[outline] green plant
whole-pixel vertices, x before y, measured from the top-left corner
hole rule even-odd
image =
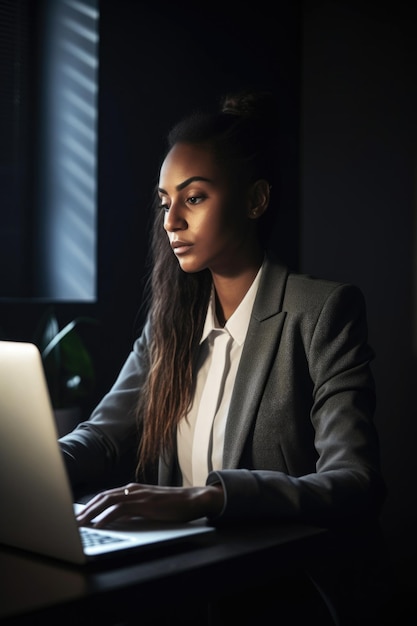
[[[80,316],[75,318],[60,329],[57,317],[53,308],[49,308],[44,314],[40,321],[34,337],[34,342],[40,350],[52,404],[54,409],[80,407],[87,401],[93,392],[95,384],[95,375],[93,358],[76,328],[81,325],[98,323],[92,318]]]

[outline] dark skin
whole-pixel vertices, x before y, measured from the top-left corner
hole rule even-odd
[[[267,208],[269,200],[269,184],[263,180],[237,188],[225,174],[225,168],[220,166],[208,147],[176,143],[167,155],[160,170],[159,189],[161,208],[165,212],[164,227],[183,272],[195,272],[208,268],[211,273],[216,295],[216,310],[219,321],[223,326],[239,305],[252,283],[262,263],[263,252],[258,240],[256,221]],[[93,522],[98,528],[122,518],[138,516],[161,521],[185,522],[204,517],[214,517],[220,514],[224,505],[224,495],[221,485],[190,487],[166,487],[134,483],[105,491],[94,497],[77,517],[78,525],[87,525]]]

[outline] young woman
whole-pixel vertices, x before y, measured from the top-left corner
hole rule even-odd
[[[88,420],[60,440],[74,489],[89,488],[100,480],[109,479],[134,446],[137,451],[135,478],[95,495],[78,518],[80,525],[93,521],[102,526],[121,516],[143,516],[159,520],[190,520],[206,516],[216,526],[241,520],[293,520],[325,525],[357,523],[377,518],[384,498],[384,484],[380,474],[378,441],[373,422],[375,394],[370,364],[374,355],[367,342],[367,325],[364,298],[357,287],[290,272],[273,253],[268,237],[275,213],[274,194],[278,173],[274,103],[268,94],[243,94],[226,98],[220,112],[192,114],[170,132],[168,150],[160,169],[152,242],[152,268],[147,321],[115,383]]]

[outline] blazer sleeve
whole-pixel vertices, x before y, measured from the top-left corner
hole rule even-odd
[[[88,420],[81,423],[70,433],[60,438],[59,443],[63,454],[71,484],[75,488],[85,485],[96,485],[96,481],[105,484],[117,474],[116,469],[122,460],[125,466],[134,463],[140,429],[137,422],[136,411],[136,404],[148,365],[149,326],[147,322],[140,337],[135,341],[131,352],[127,358],[113,386],[96,407]]]
[[[354,519],[360,520],[377,517],[385,497],[385,486],[380,472],[378,437],[373,421],[375,402],[374,383],[370,368],[373,352],[367,343],[367,326],[365,304],[362,293],[355,286],[335,284],[314,290],[314,296],[309,296],[309,285],[307,281],[289,305],[281,343],[286,345],[286,364],[290,363],[289,355],[297,336],[302,336],[305,363],[299,360],[291,375],[281,367],[279,375],[287,381],[282,387],[293,400],[299,394],[311,394],[311,402],[305,412],[306,432],[310,432],[317,460],[311,470],[301,475],[295,475],[272,468],[241,467],[216,471],[209,474],[207,484],[222,483],[226,497],[223,513],[211,522],[218,525],[240,519],[245,521],[259,519],[292,520],[328,525],[334,522],[350,523]],[[308,388],[298,387],[298,380],[309,377],[311,384]],[[278,451],[282,443],[278,441],[264,441],[265,446],[275,445]],[[298,454],[289,448],[287,460],[292,467],[290,455]]]

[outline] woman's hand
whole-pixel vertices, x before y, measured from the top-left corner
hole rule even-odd
[[[220,484],[211,486],[193,487],[166,487],[134,483],[130,483],[125,486],[101,492],[89,501],[83,510],[77,516],[78,526],[90,525],[93,521],[95,527],[101,527],[122,518],[141,517],[155,520],[171,522],[185,522],[207,516],[216,516],[222,511],[224,500],[223,490]]]

